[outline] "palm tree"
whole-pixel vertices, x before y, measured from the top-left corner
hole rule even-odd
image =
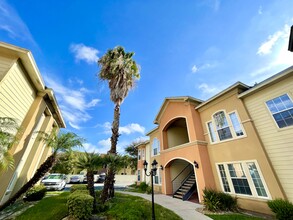
[[[86,153],[80,153],[78,157],[75,165],[77,169],[82,170],[86,169],[87,171],[87,185],[89,192],[89,193],[94,199],[93,207],[94,213],[96,210],[96,196],[94,186],[94,171],[102,167],[103,163],[101,156],[98,154],[93,153],[89,153],[85,152]]]
[[[137,78],[138,80],[140,76],[139,71],[139,67],[136,63],[131,57],[135,54],[132,52],[125,52],[123,47],[118,46],[113,49],[107,51],[107,53],[99,59],[98,64],[101,68],[98,75],[101,80],[107,80],[110,91],[110,99],[114,102],[115,106],[114,111],[114,117],[112,125],[111,147],[108,153],[111,154],[117,154],[116,148],[118,140],[119,134],[120,108],[120,106],[126,97],[129,91],[134,87],[134,83]],[[104,187],[102,194],[102,201],[105,202],[109,197],[108,191],[109,187],[113,187],[114,181],[114,174],[110,169],[109,174],[110,176],[107,175],[105,180]]]
[[[11,148],[16,142],[17,141],[16,134],[19,129],[16,120],[13,119],[8,117],[0,117],[0,172],[2,172],[10,168],[12,169],[14,166],[14,161],[13,157],[10,153],[9,151]]]
[[[45,142],[46,146],[50,147],[53,151],[52,155],[47,158],[44,162],[38,169],[32,178],[14,195],[7,201],[2,205],[0,207],[0,211],[1,211],[8,206],[14,203],[20,196],[26,192],[32,187],[48,172],[49,172],[52,167],[56,161],[56,156],[58,152],[64,152],[71,151],[72,148],[76,146],[82,146],[84,139],[71,132],[58,134],[56,130],[53,130],[51,134],[48,134],[44,132],[38,132],[40,135],[39,140]]]
[[[107,173],[106,177],[108,176],[111,178],[105,178],[105,182],[110,180],[113,179],[113,184],[110,184],[108,190],[107,188],[107,192],[110,198],[113,198],[114,196],[114,185],[115,179],[114,181],[116,171],[117,171],[120,169],[125,167],[125,159],[124,157],[120,155],[108,154],[103,159],[104,164],[105,164],[107,169]],[[105,188],[105,183],[104,186]]]

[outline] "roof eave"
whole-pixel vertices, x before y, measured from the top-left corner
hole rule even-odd
[[[215,95],[206,101],[194,108],[197,109],[198,109],[206,105],[211,102],[227,93],[236,88],[247,89],[251,88],[251,87],[243,83],[238,81],[238,82],[235,83],[219,93]]]
[[[238,95],[238,98],[244,98],[257,92],[260,90],[265,88],[271,85],[272,84],[282,80],[293,74],[293,66],[290,67],[272,76],[261,82],[257,84],[253,87],[246,91]]]

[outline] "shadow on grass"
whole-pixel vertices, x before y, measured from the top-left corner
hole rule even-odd
[[[66,202],[67,204],[67,198],[69,194],[69,192],[64,192],[59,195],[55,196],[52,196],[44,198],[31,208],[28,209],[20,215],[15,218],[17,220],[56,220],[61,219],[67,216],[68,214],[67,207]]]

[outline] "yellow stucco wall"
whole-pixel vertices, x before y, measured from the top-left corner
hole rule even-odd
[[[259,166],[260,171],[263,175],[265,183],[268,188],[268,197],[267,199],[244,195],[236,194],[241,208],[247,209],[260,212],[272,214],[266,204],[267,200],[273,197],[284,197],[281,189],[261,143],[259,139],[253,123],[245,108],[244,103],[238,97],[239,90],[236,88],[231,91],[217,99],[216,99],[199,109],[200,114],[205,135],[206,141],[209,142],[208,149],[214,177],[215,177],[216,187],[218,190],[223,191],[221,181],[217,167],[217,163],[252,161],[256,162]],[[215,143],[210,143],[209,132],[207,126],[207,122],[212,120],[213,114],[219,111],[225,111],[228,121],[228,113],[235,111],[235,109],[239,117],[239,120],[244,130],[244,135],[236,138],[229,139]],[[255,206],[251,207],[252,202]],[[232,133],[233,132],[232,127],[230,127]]]

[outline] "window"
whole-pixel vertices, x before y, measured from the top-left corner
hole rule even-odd
[[[156,175],[154,177],[154,184],[161,184],[161,173],[159,172],[161,172],[159,168],[156,172]]]
[[[225,192],[231,192],[230,189],[228,181],[226,175],[224,168],[225,167],[221,164],[222,165],[218,165],[218,166],[220,173],[222,182],[224,189]]]
[[[241,136],[245,134],[243,132],[240,124],[236,114],[234,111],[233,113],[231,113],[229,114],[231,122],[233,126],[234,131],[236,136]]]
[[[242,126],[238,118],[236,111],[229,113],[227,117],[225,111],[220,111],[216,113],[215,113],[212,118],[213,120],[209,122],[207,122],[207,127],[210,138],[211,143],[213,143],[219,141],[223,141],[229,139],[240,137],[244,135],[244,131]]]
[[[141,150],[139,148],[138,153],[138,160],[141,160]]]
[[[208,122],[208,129],[210,134],[211,142],[215,142],[217,139],[216,134],[215,134],[212,122]]]
[[[137,180],[140,181],[141,181],[141,172],[142,171],[138,170],[137,175]]]
[[[264,183],[258,170],[255,162],[237,162],[235,163],[230,163],[218,164],[218,169],[220,176],[219,176],[221,181],[224,192],[242,195],[252,196],[257,197],[268,197],[268,195],[264,185]]]
[[[216,125],[216,129],[218,133],[219,139],[221,140],[225,140],[231,138],[232,138],[232,134],[231,134],[225,114],[223,111],[221,111],[219,112],[214,114],[214,120]]]
[[[156,138],[153,139],[152,148],[152,152],[153,156],[158,155],[160,151],[160,143],[158,139]]]
[[[228,164],[228,167],[230,175],[233,185],[234,189],[236,194],[241,194],[252,195],[248,182],[248,181],[242,167],[241,163],[236,163],[234,164]]]
[[[141,157],[144,161],[145,157],[145,153],[144,155],[145,152],[144,149],[141,149]]]
[[[293,125],[293,103],[289,96],[287,94],[283,94],[285,95],[280,96],[266,102],[266,104],[270,111],[279,128],[281,128]]]
[[[254,163],[247,163],[250,174],[256,189],[258,196],[267,197],[267,194],[263,185],[261,178],[257,169]]]

